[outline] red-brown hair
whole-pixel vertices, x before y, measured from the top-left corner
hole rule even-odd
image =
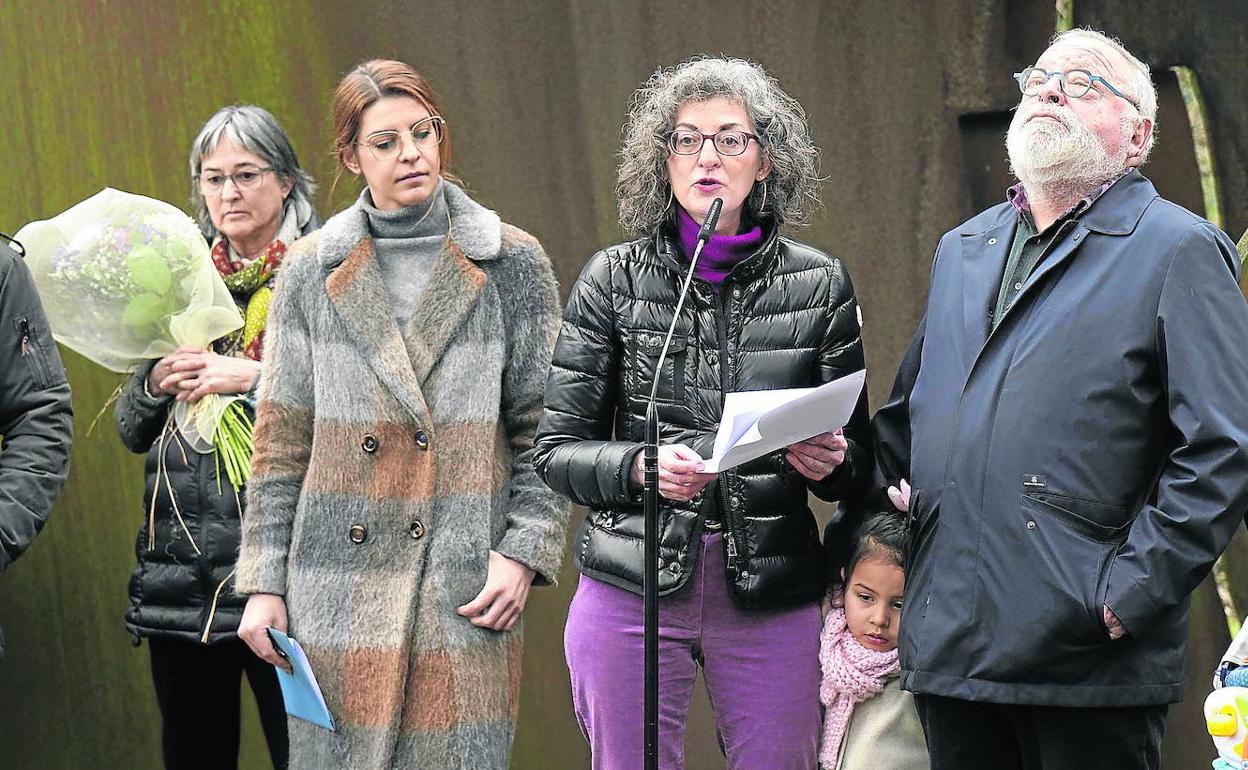
[[[436,99],[427,81],[409,65],[395,60],[374,59],[362,63],[345,75],[336,89],[333,98],[334,151],[339,163],[343,163],[357,141],[363,112],[383,97],[406,96],[415,99],[432,115],[442,116]],[[445,175],[451,162],[451,142],[449,126],[444,123],[439,149],[440,166]]]

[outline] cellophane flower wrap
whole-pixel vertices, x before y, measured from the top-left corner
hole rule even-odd
[[[166,202],[107,188],[53,218],[28,224],[16,234],[27,250],[26,263],[32,273],[56,340],[111,371],[127,372],[148,361],[164,357],[183,344],[208,349],[212,342],[243,327],[244,319],[213,264],[208,246],[197,225],[184,213]],[[250,422],[236,396],[208,395],[194,404],[178,402],[174,410],[175,423],[189,445],[202,454],[217,450],[235,488],[247,479],[252,446]]]

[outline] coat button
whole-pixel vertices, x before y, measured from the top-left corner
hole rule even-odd
[[[361,441],[361,448],[364,452],[372,454],[378,450],[379,446],[379,441],[373,434],[366,434]]]
[[[678,576],[682,573],[682,565],[678,562],[672,562],[669,566],[669,570],[673,575]]]
[[[1030,520],[1025,524],[1029,530],[1035,530],[1037,526],[1035,520]]]
[[[409,528],[410,535],[413,539],[418,540],[425,536],[426,528],[422,521],[418,519],[411,521]]]
[[[350,527],[349,532],[349,539],[354,543],[358,545],[364,543],[367,538],[367,530],[363,525],[355,524]]]
[[[426,450],[430,444],[428,434],[423,430],[419,430],[415,436],[415,441],[418,448],[422,450]]]
[[[718,354],[713,352],[708,354],[707,358],[708,362],[711,367],[718,367]]]
[[[741,498],[735,494],[730,497],[730,502],[734,508],[741,506]]]
[[[733,290],[733,297],[736,298],[740,298],[741,294],[741,290],[740,287],[734,287]]]

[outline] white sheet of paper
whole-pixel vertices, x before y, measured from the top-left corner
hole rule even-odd
[[[714,445],[713,457],[705,462],[704,473],[718,473],[822,433],[835,431],[843,427],[852,415],[865,381],[865,369],[813,388],[736,392],[726,395],[723,414]]]

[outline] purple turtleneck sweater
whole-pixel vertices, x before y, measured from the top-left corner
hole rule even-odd
[[[695,272],[697,277],[719,286],[736,264],[754,253],[762,241],[762,227],[756,226],[746,232],[735,235],[713,234],[702,250]],[[677,224],[679,244],[686,260],[692,258],[700,226],[683,208],[678,207],[678,219]]]

